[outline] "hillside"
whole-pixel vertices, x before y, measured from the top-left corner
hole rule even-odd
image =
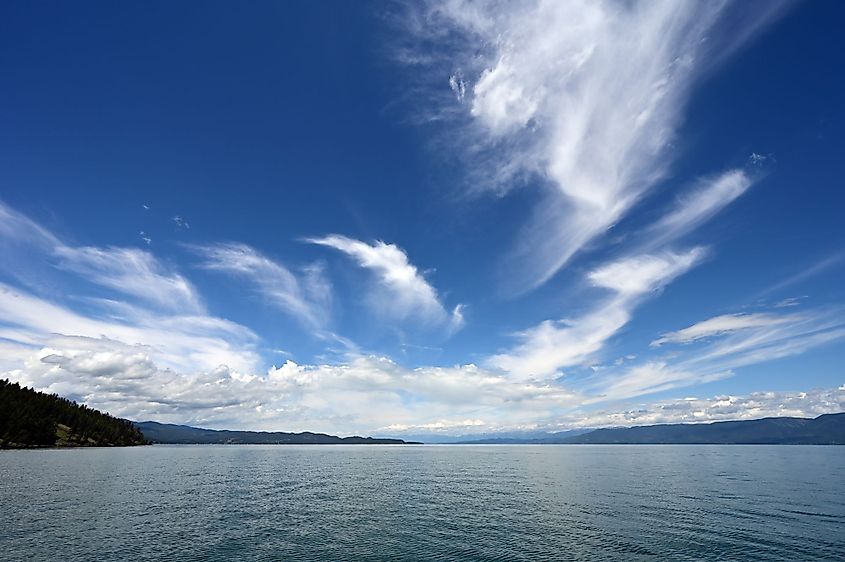
[[[673,424],[620,428],[610,428],[600,429],[563,439],[558,443],[577,444],[845,444],[845,413],[820,415],[815,419],[783,417],[775,417],[753,420],[717,422],[701,424]]]
[[[123,446],[147,444],[146,438],[129,421],[117,418],[55,395],[45,394],[6,380],[0,380],[0,448],[74,447],[83,446]]]
[[[276,445],[295,444],[411,444],[399,439],[382,439],[366,437],[347,437],[343,438],[326,434],[307,432],[296,433],[247,431],[217,430],[198,428],[182,425],[166,424],[150,421],[134,423],[146,438],[155,443],[170,444],[272,444]]]

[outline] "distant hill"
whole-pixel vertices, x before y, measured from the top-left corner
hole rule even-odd
[[[132,422],[114,417],[71,401],[54,394],[45,394],[6,380],[0,380],[0,448],[74,447],[85,446],[123,446],[148,444],[143,434],[134,427]]]
[[[205,429],[182,425],[166,424],[150,421],[134,423],[147,439],[155,443],[168,444],[272,444],[276,445],[295,444],[382,444],[386,445],[399,444],[414,444],[400,439],[385,439],[365,437],[347,437],[343,438],[326,434],[307,432],[297,433],[219,430]]]
[[[566,438],[559,442],[570,444],[834,444],[841,445],[845,444],[845,413],[822,415],[813,419],[785,417],[773,417],[754,420],[717,422],[701,424],[675,424],[657,425],[623,428],[605,428]]]
[[[591,429],[575,429],[558,432],[550,433],[535,433],[528,436],[511,435],[500,437],[484,436],[480,438],[465,438],[459,441],[454,441],[455,444],[558,444],[563,443],[571,437],[584,434],[594,430]]]

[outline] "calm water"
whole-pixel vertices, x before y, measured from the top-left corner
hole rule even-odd
[[[845,560],[845,447],[689,446],[156,446],[143,448],[29,451],[0,451],[0,560],[114,561],[321,560]]]

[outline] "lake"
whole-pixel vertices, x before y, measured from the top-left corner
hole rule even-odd
[[[845,447],[797,446],[426,446],[160,446],[108,449],[0,451],[0,558],[4,560],[167,561],[507,560],[845,560]]]

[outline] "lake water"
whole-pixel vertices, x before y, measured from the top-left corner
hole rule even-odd
[[[127,561],[464,560],[845,560],[845,447],[747,446],[157,446],[115,449],[0,451],[0,560]]]

